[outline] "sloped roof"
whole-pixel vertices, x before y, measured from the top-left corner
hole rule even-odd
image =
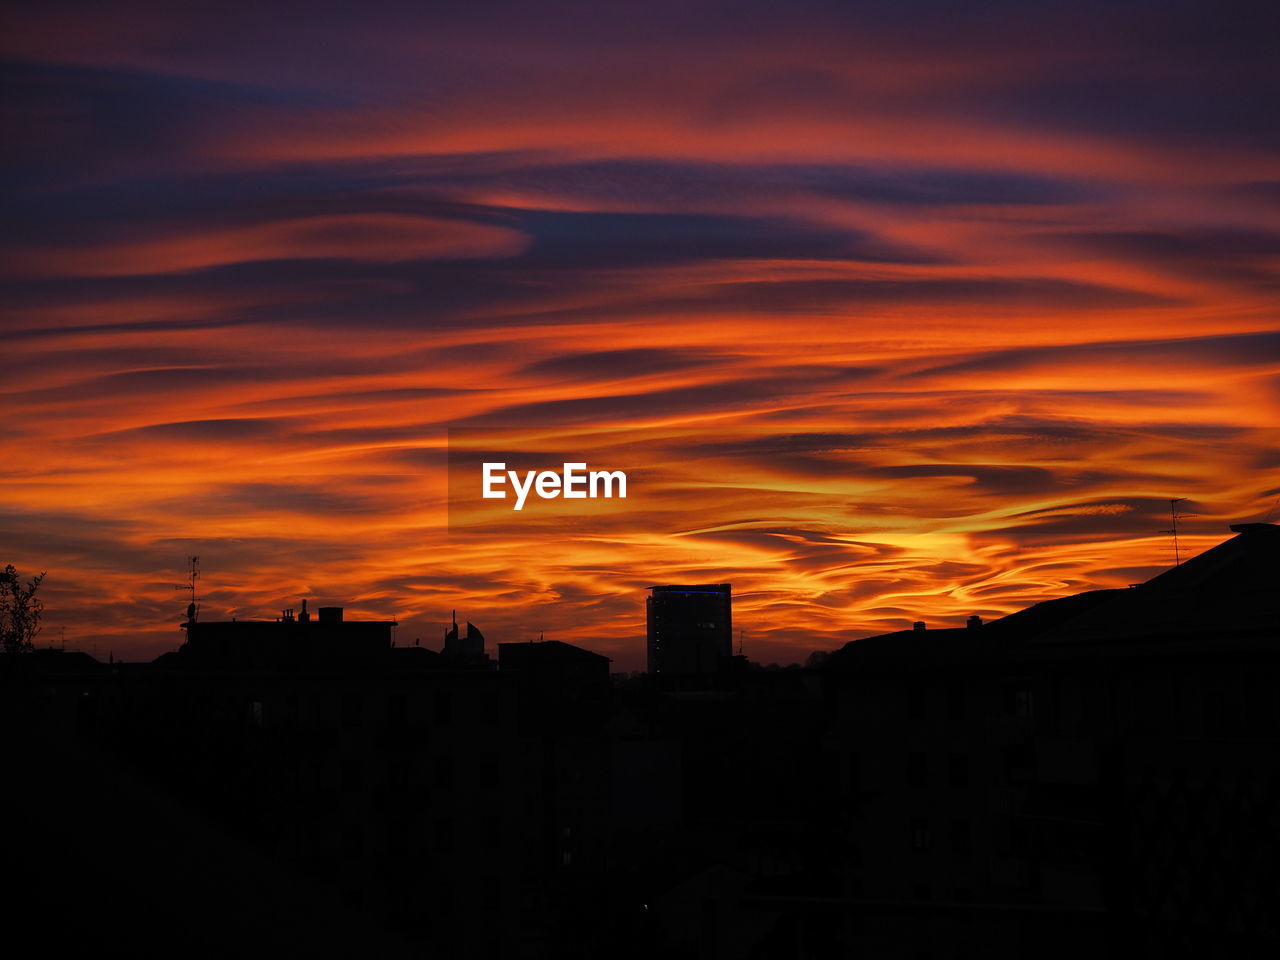
[[[1230,635],[1272,633],[1280,636],[1280,527],[1269,524],[1245,524],[1233,526],[1236,536],[1130,590],[1108,591],[1103,600],[1036,633],[1031,642],[1036,645],[1217,634]]]
[[[944,662],[984,656],[1024,644],[1034,647],[1120,641],[1272,635],[1280,638],[1280,526],[1262,523],[1232,525],[1235,536],[1136,587],[1125,590],[1097,590],[1042,602],[973,630],[957,629],[895,632],[849,642],[831,658],[830,665],[839,668],[850,654],[890,659]]]

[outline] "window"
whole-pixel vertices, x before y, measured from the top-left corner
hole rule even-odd
[[[919,852],[924,851],[928,849],[930,844],[930,834],[928,821],[924,819],[913,819],[911,822],[911,850]]]
[[[1013,713],[1017,718],[1029,720],[1034,717],[1034,704],[1033,693],[1029,685],[1021,686],[1014,691],[1013,704]]]

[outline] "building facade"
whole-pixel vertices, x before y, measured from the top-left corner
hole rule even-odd
[[[652,674],[710,674],[720,672],[732,657],[731,583],[717,584],[653,586],[646,602],[647,622],[647,671]]]

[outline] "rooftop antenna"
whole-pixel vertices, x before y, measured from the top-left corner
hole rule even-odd
[[[173,589],[189,591],[190,600],[187,612],[187,622],[196,622],[199,609],[197,594],[197,581],[199,577],[199,556],[188,556],[188,584],[173,585]]]
[[[1196,517],[1196,514],[1180,513],[1176,504],[1185,502],[1188,498],[1183,497],[1169,499],[1172,528],[1167,530],[1161,530],[1160,533],[1172,535],[1175,553],[1175,566],[1180,565],[1180,548],[1178,536],[1178,521],[1182,519]]]
[[[1263,519],[1264,524],[1272,522],[1276,515],[1279,508],[1280,510],[1280,497],[1277,497],[1277,499]]]

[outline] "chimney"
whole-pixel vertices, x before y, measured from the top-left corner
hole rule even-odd
[[[926,623],[923,621],[917,621],[913,623],[912,628],[914,632],[924,632],[926,629]]]
[[[971,615],[967,621],[967,627],[970,629],[977,629],[983,627],[983,622],[981,617],[977,615]]]
[[[307,599],[303,598],[301,602],[302,604],[300,613],[297,618],[301,622],[308,622],[311,620],[311,616],[307,609]]]

